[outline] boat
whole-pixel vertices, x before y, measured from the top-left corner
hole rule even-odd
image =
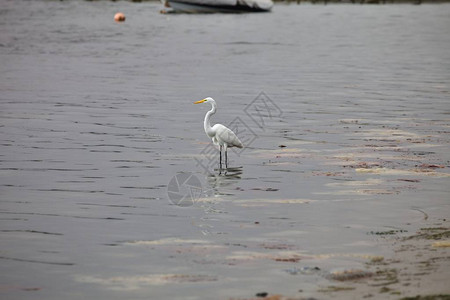
[[[229,13],[252,12],[265,12],[270,11],[273,6],[272,0],[161,0],[166,10],[160,11],[165,13],[170,12],[193,13],[213,13],[220,12]]]

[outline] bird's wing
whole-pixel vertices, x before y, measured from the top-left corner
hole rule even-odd
[[[227,144],[228,147],[234,147],[243,148],[243,144],[242,143],[233,131],[221,124],[217,124],[212,127],[212,128],[216,133],[216,138],[220,141],[222,141]]]

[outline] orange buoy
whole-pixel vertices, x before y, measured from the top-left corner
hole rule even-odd
[[[125,21],[125,15],[123,13],[119,12],[115,14],[114,19],[117,22],[121,22]]]

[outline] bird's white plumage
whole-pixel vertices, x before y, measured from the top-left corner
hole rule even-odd
[[[193,104],[205,103],[209,103],[212,105],[212,109],[206,113],[204,121],[204,129],[207,136],[211,138],[214,145],[219,146],[220,152],[223,146],[225,153],[225,162],[227,165],[227,148],[232,147],[244,148],[242,143],[233,131],[221,124],[216,124],[211,127],[210,123],[210,119],[213,114],[215,114],[217,107],[215,100],[210,97],[201,100],[196,102]]]
[[[230,147],[234,147],[243,148],[243,144],[242,143],[233,131],[221,124],[215,124],[212,128],[212,129],[215,133],[215,134],[212,138],[213,143],[216,145],[225,146]]]

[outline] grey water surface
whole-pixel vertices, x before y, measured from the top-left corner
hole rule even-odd
[[[276,5],[271,13],[251,14],[159,15],[159,2],[142,3],[99,1],[1,1],[0,10],[0,291],[2,299],[224,299],[231,297],[251,297],[260,292],[314,296],[318,285],[328,280],[319,274],[289,274],[292,267],[325,271],[363,266],[363,255],[390,255],[385,241],[369,232],[384,230],[413,231],[420,227],[425,215],[439,219],[449,213],[450,5]],[[203,129],[203,117],[210,106],[192,103],[208,96],[215,98],[219,109],[212,121],[233,126],[246,146],[241,152],[229,151],[230,169],[218,171],[217,152],[212,152]],[[179,206],[168,197],[168,185],[174,176],[186,173],[200,180],[200,188],[181,187],[180,192],[193,202]],[[121,10],[127,18],[124,23],[115,23],[112,16]],[[424,171],[421,165],[439,165]]]

